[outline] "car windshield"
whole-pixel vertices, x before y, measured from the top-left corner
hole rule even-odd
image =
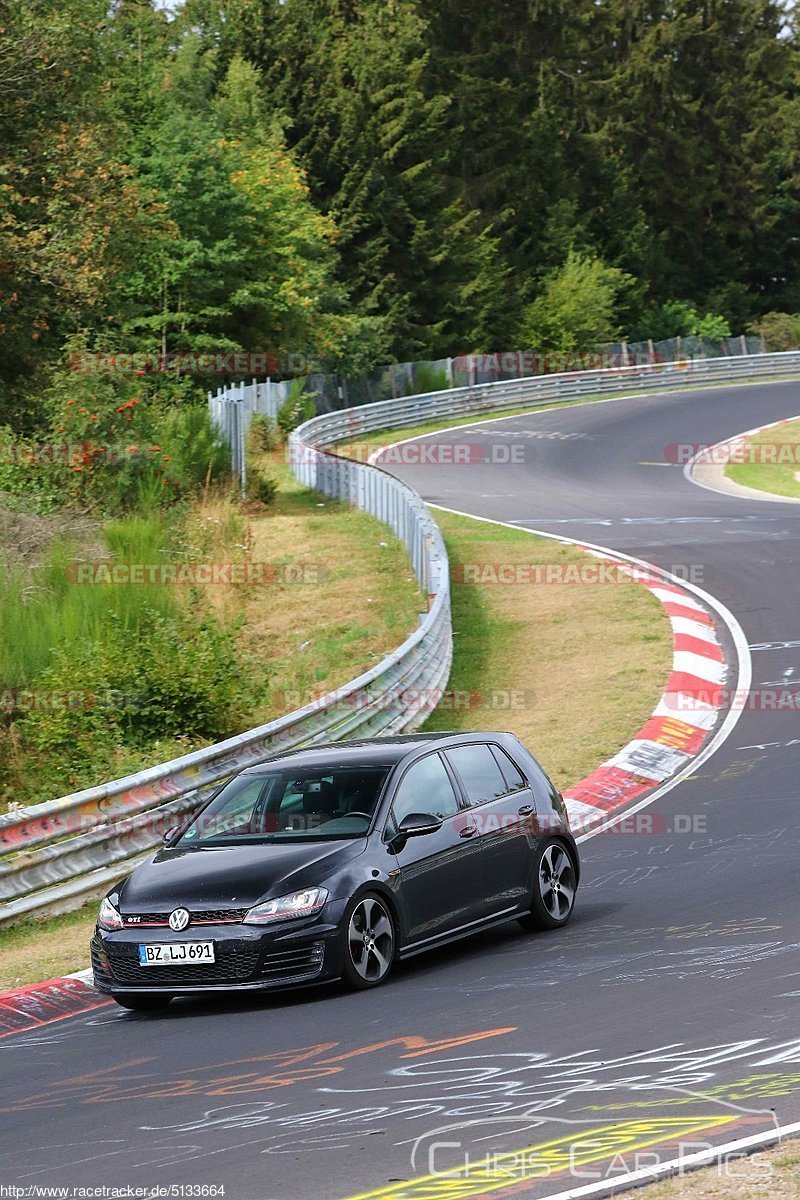
[[[384,765],[313,766],[299,768],[288,765],[268,772],[241,775],[231,780],[183,832],[176,844],[182,848],[202,846],[359,838],[367,834],[390,766]]]

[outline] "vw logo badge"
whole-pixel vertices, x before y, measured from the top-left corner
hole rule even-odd
[[[172,912],[169,918],[169,925],[171,929],[177,932],[181,932],[186,929],[190,921],[190,913],[184,908],[178,908]]]

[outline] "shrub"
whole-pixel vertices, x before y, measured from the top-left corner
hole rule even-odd
[[[247,493],[249,498],[254,499],[265,505],[270,505],[274,502],[278,489],[276,481],[258,469],[250,468],[248,472],[247,483]]]
[[[647,307],[642,314],[640,323],[631,331],[630,340],[636,341],[650,338],[656,342],[678,337],[701,337],[709,341],[719,341],[731,336],[731,329],[726,317],[711,312],[701,315],[695,306],[687,301],[679,300],[669,300],[663,304]]]
[[[252,418],[247,437],[247,450],[251,453],[267,453],[277,449],[280,440],[278,427],[276,421],[270,416],[260,413],[255,413]]]
[[[447,375],[447,371],[443,368],[435,367],[431,364],[422,362],[413,365],[413,384],[406,384],[404,388],[404,395],[424,394],[448,389],[450,385]]]
[[[732,332],[729,324],[725,317],[711,313],[707,313],[703,316],[696,316],[691,333],[698,337],[711,341],[720,341],[731,336]]]
[[[601,259],[570,251],[565,264],[545,280],[543,291],[523,312],[521,335],[526,346],[538,350],[568,351],[590,349],[593,345],[615,341],[620,332],[615,318],[618,296],[633,283],[632,278],[620,269],[607,266]]]
[[[278,426],[284,438],[296,428],[314,416],[316,411],[314,401],[317,393],[305,391],[305,382],[302,378],[292,381],[286,398],[279,408],[277,419]]]
[[[135,646],[153,611],[163,615],[175,614],[177,605],[171,591],[156,584],[125,586],[75,583],[75,550],[67,541],[51,545],[41,568],[8,570],[0,565],[0,683],[6,687],[27,687],[51,662],[59,647],[102,640],[104,626],[114,619]],[[106,543],[118,561],[133,563],[158,561],[166,541],[165,527],[157,520],[128,519],[108,525],[105,532]]]
[[[787,351],[800,348],[800,314],[792,314],[781,312],[768,312],[753,327],[753,331],[764,338],[768,350],[775,352]]]
[[[36,678],[35,687],[45,693],[62,691],[82,697],[84,702],[52,711],[43,706],[20,720],[24,741],[34,750],[62,755],[72,764],[85,755],[91,760],[96,737],[105,744],[142,747],[155,740],[179,736],[213,741],[224,738],[239,730],[245,722],[241,668],[236,651],[236,626],[224,628],[210,610],[199,614],[189,611],[168,615],[153,609],[133,640],[122,622],[112,615],[96,641],[60,646],[51,665]]]
[[[160,471],[177,492],[185,493],[225,474],[230,468],[230,451],[211,423],[207,407],[203,404],[186,405],[170,410],[158,421],[156,428],[156,447],[153,454],[163,450],[161,456],[163,465],[159,464]]]

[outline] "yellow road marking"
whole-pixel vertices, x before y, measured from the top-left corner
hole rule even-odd
[[[706,1115],[697,1117],[637,1119],[573,1133],[539,1145],[525,1147],[516,1151],[492,1154],[462,1167],[391,1184],[353,1196],[347,1200],[467,1200],[543,1178],[596,1161],[644,1149],[661,1142],[721,1128],[738,1120],[736,1115]]]

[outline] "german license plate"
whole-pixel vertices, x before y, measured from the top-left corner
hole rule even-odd
[[[215,961],[214,942],[189,942],[187,943],[153,944],[139,944],[139,965],[144,966],[173,965],[187,965],[201,963],[211,963]]]

